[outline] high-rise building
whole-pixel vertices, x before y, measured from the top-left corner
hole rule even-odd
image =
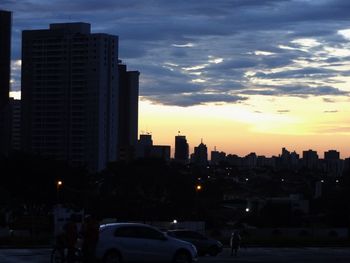
[[[142,158],[149,157],[151,149],[153,145],[152,135],[147,133],[148,134],[141,134],[136,146],[135,158]]]
[[[10,103],[11,121],[11,131],[10,129],[11,135],[11,142],[10,140],[11,146],[11,150],[13,150],[17,151],[21,149],[21,100],[10,98],[9,105]]]
[[[108,162],[116,160],[118,145],[118,111],[119,107],[118,74],[118,36],[101,33],[91,33],[90,24],[86,23],[63,23],[59,24],[50,24],[49,29],[33,30],[25,30],[22,34],[22,124],[21,130],[23,150],[40,154],[62,160],[66,160],[73,164],[86,167],[90,170],[97,171],[104,169]]]
[[[225,162],[226,158],[226,153],[224,152],[220,152],[216,150],[216,147],[214,151],[211,151],[211,164],[214,165],[218,165],[223,162]]]
[[[314,169],[318,168],[318,162],[319,160],[317,152],[312,150],[306,150],[308,151],[303,151],[303,161],[304,167],[307,167],[309,169]]]
[[[324,152],[324,159],[327,160],[339,160],[340,158],[340,153],[338,151],[334,150],[327,150],[329,151]]]
[[[175,150],[174,159],[177,161],[183,162],[187,162],[189,158],[189,146],[186,139],[186,136],[181,135],[177,135],[176,137],[175,135]]]
[[[119,82],[119,98],[123,98],[119,100],[119,119],[118,142],[119,140],[118,158],[124,160],[132,159],[135,154],[135,150],[137,142],[138,130],[138,105],[139,83],[139,71],[127,71],[127,66],[123,64],[118,64]]]
[[[9,99],[10,83],[10,68],[11,46],[11,33],[12,17],[12,13],[8,11],[4,11],[0,10],[0,109],[7,105]]]
[[[329,150],[325,152],[324,153],[324,163],[325,171],[328,175],[333,176],[340,176],[343,174],[344,168],[344,161],[340,159],[340,154],[338,151],[334,150]]]
[[[207,146],[202,142],[196,147],[194,147],[194,153],[192,154],[192,158],[191,158],[193,163],[199,166],[207,166],[208,164],[208,159]]]
[[[0,154],[7,154],[11,147],[11,111],[9,103],[10,79],[10,69],[11,47],[11,38],[12,16],[12,12],[0,10]]]

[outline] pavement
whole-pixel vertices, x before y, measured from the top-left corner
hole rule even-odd
[[[230,262],[239,263],[313,263],[311,262],[320,263],[350,263],[350,248],[344,247],[323,248],[317,247],[312,248],[308,247],[304,248],[273,248],[254,247],[250,248],[242,248],[239,252],[237,257],[233,256],[230,256],[230,251],[227,247],[218,256],[214,257],[207,256],[199,258],[198,263],[226,263]],[[0,263],[50,263],[50,255],[51,249],[45,248],[40,249],[0,249]]]

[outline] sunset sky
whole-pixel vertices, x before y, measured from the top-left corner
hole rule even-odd
[[[140,70],[139,133],[151,132],[154,143],[174,146],[174,136],[180,133],[187,136],[191,150],[203,140],[209,151],[215,149],[243,156],[251,152],[267,156],[278,155],[283,147],[301,154],[303,150],[316,149],[322,159],[324,150],[333,149],[340,151],[342,159],[350,156],[350,0],[148,0],[1,0],[0,9],[13,11],[12,91],[20,91],[21,30],[47,28],[50,23],[73,22],[90,22],[94,33],[102,32],[119,36],[119,56],[128,66],[128,70]]]

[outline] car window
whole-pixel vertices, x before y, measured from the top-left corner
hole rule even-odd
[[[137,231],[135,231],[135,227],[131,226],[123,226],[125,227],[120,227],[115,230],[114,236],[119,237],[138,238],[137,237]]]
[[[147,239],[162,239],[164,238],[164,234],[152,228],[146,227],[140,227],[139,230],[140,237]]]

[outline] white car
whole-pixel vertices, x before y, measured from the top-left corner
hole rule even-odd
[[[171,237],[163,233],[158,229],[150,225],[137,223],[111,223],[100,226],[100,235],[96,250],[96,258],[104,263],[139,262],[160,262],[183,263],[188,263],[197,261],[197,251],[194,245],[188,242]]]

